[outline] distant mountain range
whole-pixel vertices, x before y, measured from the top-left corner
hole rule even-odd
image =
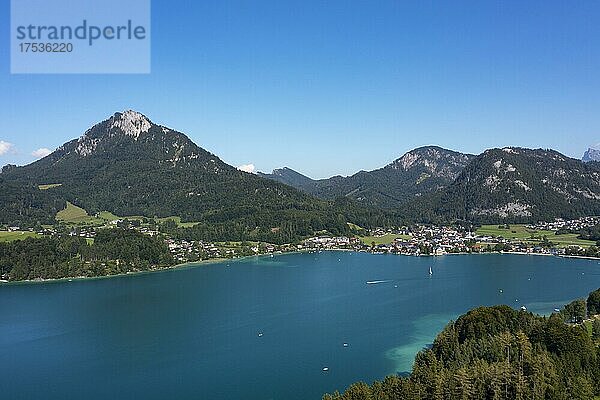
[[[201,222],[196,227],[199,238],[250,239],[285,241],[324,230],[336,233],[348,233],[348,221],[363,227],[394,224],[409,221],[452,221],[458,219],[480,222],[528,221],[595,214],[600,214],[600,163],[587,163],[567,157],[553,150],[510,148],[488,150],[477,156],[431,146],[414,149],[386,166],[372,171],[361,171],[351,176],[314,180],[288,168],[277,169],[270,174],[251,174],[240,171],[194,143],[184,134],[154,123],[138,112],[125,110],[89,128],[81,137],[68,142],[46,157],[26,166],[5,166],[0,175],[0,223],[11,224],[49,223],[68,200],[91,213],[107,210],[122,216],[141,215],[151,217],[180,216],[183,220]]]
[[[431,192],[439,191],[454,181],[474,156],[453,151],[434,146],[426,146],[411,151],[382,168],[371,171],[361,171],[349,177],[336,176],[327,179],[313,180],[288,168],[276,169],[270,174],[259,174],[263,177],[275,180],[292,186],[323,199],[332,199],[342,196],[354,199],[364,205],[372,207],[396,208],[407,202]]]
[[[553,150],[516,148],[490,149],[478,156],[459,153],[433,146],[414,149],[387,166],[370,172],[363,171],[348,177],[336,176],[328,179],[312,180],[288,168],[283,168],[261,176],[282,182],[324,199],[346,196],[368,206],[400,210],[401,214],[413,220],[427,221],[453,220],[458,219],[479,222],[537,221],[563,217],[567,218],[600,214],[600,169],[596,163],[585,163],[565,156]]]

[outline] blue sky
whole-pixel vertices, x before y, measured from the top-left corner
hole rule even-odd
[[[418,146],[432,144],[475,154],[489,147],[514,146],[553,148],[578,159],[589,145],[600,142],[600,2],[510,1],[263,1],[152,1],[152,72],[147,75],[11,75],[8,50],[10,1],[0,0],[0,154],[0,164],[29,162],[35,159],[30,153],[39,148],[55,148],[68,140],[80,136],[88,127],[120,110],[136,109],[156,122],[186,133],[194,141],[232,165],[253,164],[262,172],[285,165],[316,178],[377,168]]]

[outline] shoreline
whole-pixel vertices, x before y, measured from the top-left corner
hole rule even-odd
[[[489,254],[504,255],[506,254],[511,255],[524,255],[531,256],[529,255],[540,256],[555,256],[554,254],[544,253],[537,253],[517,252],[491,251],[493,252],[464,252],[446,253],[440,256],[453,255],[485,255]],[[431,255],[434,256],[436,255]]]
[[[86,281],[134,276],[171,271],[179,269],[202,267],[206,265],[224,263],[229,261],[236,262],[251,258],[272,257],[291,254],[316,253],[325,251],[336,252],[347,252],[366,253],[374,255],[389,255],[413,257],[441,257],[449,255],[508,255],[531,256],[552,256],[562,258],[568,258],[600,261],[600,258],[596,257],[569,255],[559,255],[543,253],[509,252],[475,252],[471,253],[467,252],[447,253],[440,255],[431,254],[415,256],[410,254],[378,253],[367,251],[359,251],[351,249],[334,249],[304,250],[291,251],[262,254],[243,256],[235,258],[217,258],[179,264],[173,266],[165,267],[144,271],[134,271],[118,274],[87,277],[87,276],[57,278],[24,280],[14,281],[0,280],[0,287],[11,285],[46,284],[79,281]]]
[[[250,258],[269,257],[278,255],[302,253],[309,252],[304,249],[299,251],[293,251],[254,255],[244,256],[233,258],[217,258],[185,263],[143,271],[134,271],[118,274],[95,276],[82,276],[58,278],[20,280],[14,281],[0,280],[0,287],[9,285],[46,284],[80,281],[86,281],[134,276],[171,271],[181,269],[201,267],[212,264],[224,263],[230,261],[235,262]]]
[[[216,259],[204,260],[191,263],[191,262],[164,267],[143,271],[134,271],[118,274],[94,276],[79,276],[59,278],[37,279],[33,279],[13,281],[8,281],[4,280],[0,281],[0,287],[5,285],[32,284],[43,284],[56,283],[80,281],[86,281],[134,276],[154,273],[165,272],[188,267],[192,264],[199,266],[207,264],[224,262],[232,259],[228,259],[214,258]]]
[[[565,258],[573,258],[580,259],[595,260],[599,260],[600,262],[600,257],[583,256],[573,255],[557,255],[558,257]]]

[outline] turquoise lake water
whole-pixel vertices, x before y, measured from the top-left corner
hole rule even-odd
[[[506,304],[539,313],[550,313],[553,309],[600,287],[599,261],[537,256],[503,255],[457,255],[432,258],[341,252],[321,252],[264,257],[144,274],[105,279],[35,284],[0,285],[0,397],[10,399],[318,399],[323,393],[342,389],[359,379],[368,382],[395,373],[409,372],[416,352],[429,344],[448,321],[478,305]],[[383,281],[371,285],[366,281]]]

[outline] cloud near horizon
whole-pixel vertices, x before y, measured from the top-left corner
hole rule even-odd
[[[248,173],[255,173],[256,169],[254,164],[244,164],[246,165],[241,165],[237,167],[237,169]]]
[[[37,158],[42,158],[52,153],[52,150],[51,150],[47,148],[39,148],[31,153],[31,155]]]
[[[5,154],[9,152],[13,147],[13,144],[11,143],[0,140],[0,156]]]

